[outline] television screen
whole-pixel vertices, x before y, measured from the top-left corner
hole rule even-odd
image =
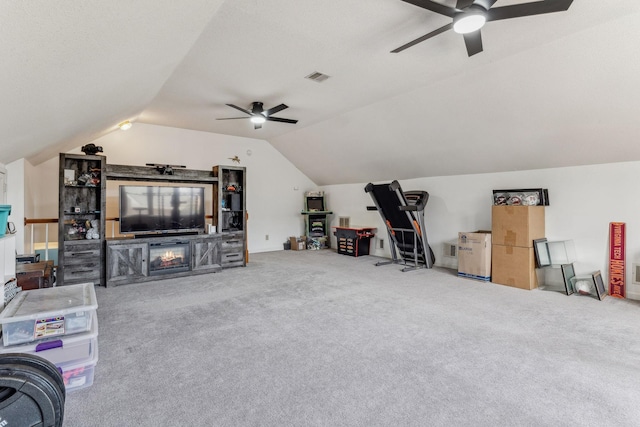
[[[204,187],[136,186],[132,185],[120,185],[119,190],[119,222],[121,234],[159,233],[176,232],[187,232],[200,231],[205,228]]]
[[[310,211],[324,211],[324,202],[323,197],[307,197],[307,209]]]

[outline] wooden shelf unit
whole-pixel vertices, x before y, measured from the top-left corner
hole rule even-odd
[[[219,233],[228,233],[229,238],[224,245],[223,266],[245,266],[248,258],[246,238],[247,239],[246,227],[247,223],[246,198],[246,168],[238,166],[225,166],[219,165],[213,167],[213,175],[219,180],[213,184],[213,223]]]
[[[97,285],[104,285],[104,265],[105,261],[103,245],[105,236],[106,185],[105,172],[106,156],[69,154],[61,153],[59,159],[59,210],[58,233],[58,266],[56,274],[58,286],[91,282]],[[93,238],[89,238],[93,233],[87,223],[92,222],[97,225],[97,235]]]
[[[58,285],[88,282],[108,286],[215,272],[221,269],[246,265],[246,201],[245,197],[246,171],[244,167],[216,166],[210,171],[173,168],[167,174],[165,169],[156,167],[107,164],[105,156],[96,156],[60,153],[59,240]],[[212,234],[174,235],[131,238],[105,239],[106,179],[111,180],[180,183],[209,184],[213,186],[213,222],[217,232]],[[189,248],[188,265],[181,271],[151,275],[150,254],[153,245],[170,243],[182,243]],[[87,239],[86,234],[73,232],[71,224],[97,218],[99,222],[99,239]],[[77,178],[90,171],[99,172],[99,182],[96,186],[79,185]],[[71,174],[74,179],[69,183]]]

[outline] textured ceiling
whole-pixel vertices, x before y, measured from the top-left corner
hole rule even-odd
[[[27,156],[35,164],[114,130],[117,122],[125,120],[262,139],[268,141],[314,181],[320,185],[640,160],[638,105],[640,61],[635,49],[640,36],[640,3],[632,0],[576,0],[566,12],[486,23],[482,31],[484,52],[468,58],[461,35],[449,31],[395,55],[389,51],[449,22],[447,18],[398,0],[326,0],[318,3],[286,0],[192,0],[188,4],[159,0],[59,3],[38,0],[1,2],[0,11],[1,94],[0,163]],[[299,120],[297,125],[269,122],[256,131],[248,120],[215,120],[243,115],[225,103],[248,107],[252,101],[262,101],[267,109],[283,102],[290,107],[275,115]],[[303,78],[315,70],[332,76],[321,84]],[[498,0],[495,7],[527,1]]]

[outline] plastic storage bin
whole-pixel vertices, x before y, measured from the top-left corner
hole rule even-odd
[[[95,367],[98,361],[98,348],[97,342],[92,355],[89,360],[78,361],[73,363],[57,364],[56,365],[61,371],[66,390],[66,392],[71,392],[91,386],[93,384],[94,378]]]
[[[44,340],[34,343],[19,345],[8,346],[0,345],[0,355],[6,353],[25,353],[39,356],[44,358],[57,365],[91,361],[97,348],[98,327],[97,316],[94,312],[91,324],[91,330],[88,332]]]
[[[6,233],[8,221],[8,216],[10,215],[11,211],[11,205],[0,205],[0,236],[5,235]]]
[[[22,291],[10,302],[0,314],[0,322],[2,326],[2,335],[4,347],[45,339],[90,331],[93,317],[98,306],[93,283],[86,283],[59,287]]]

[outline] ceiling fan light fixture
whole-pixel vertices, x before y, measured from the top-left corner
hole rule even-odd
[[[479,5],[473,4],[463,12],[457,15],[454,18],[453,28],[456,33],[465,34],[476,31],[482,28],[486,22],[486,10]]]
[[[250,118],[250,121],[255,124],[262,124],[266,122],[266,118],[264,116],[260,115],[255,115]]]

